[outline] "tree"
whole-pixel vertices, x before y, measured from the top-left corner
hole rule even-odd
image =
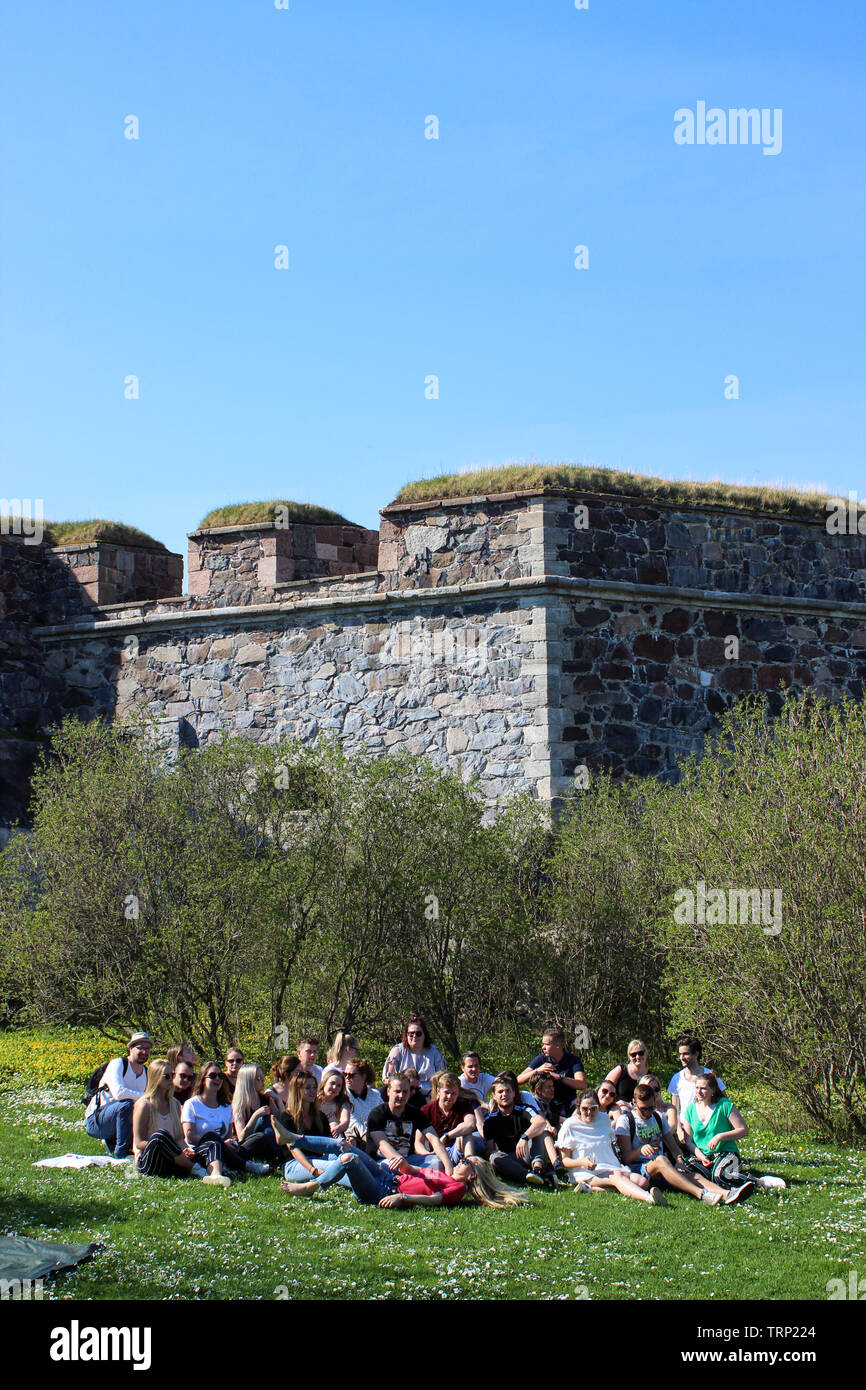
[[[759,703],[745,700],[725,720],[716,744],[685,765],[683,779],[659,804],[653,827],[666,856],[669,889],[658,926],[668,949],[667,979],[676,1018],[699,1031],[715,1056],[732,1061],[804,1107],[826,1132],[866,1133],[866,701],[836,704],[804,696],[787,700],[780,716],[769,724]]]

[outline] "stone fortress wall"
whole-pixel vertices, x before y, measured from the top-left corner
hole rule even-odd
[[[162,720],[168,739],[191,747],[236,731],[267,741],[335,734],[353,751],[380,753],[403,748],[478,776],[491,806],[513,791],[527,790],[554,807],[581,768],[609,767],[615,774],[675,775],[676,757],[699,747],[721,712],[744,691],[763,692],[773,712],[781,708],[783,688],[859,697],[866,686],[866,536],[828,533],[824,516],[794,517],[700,502],[687,504],[546,489],[390,505],[382,510],[380,533],[355,526],[257,523],[195,531],[189,535],[189,593],[180,594],[180,556],[114,546],[52,547],[0,536],[0,823],[22,813],[33,754],[50,726],[67,713],[116,719],[141,706]]]

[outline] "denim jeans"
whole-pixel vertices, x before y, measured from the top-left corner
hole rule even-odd
[[[398,1190],[396,1177],[384,1163],[378,1163],[365,1154],[358,1152],[353,1154],[349,1163],[342,1165],[348,1182],[360,1203],[368,1205],[377,1205],[381,1198]],[[412,1166],[421,1166],[418,1162],[414,1161]]]
[[[330,1171],[341,1154],[348,1151],[356,1155],[362,1152],[353,1146],[347,1151],[342,1142],[329,1136],[320,1136],[304,1135],[298,1144],[291,1146],[299,1149],[306,1155],[315,1159],[322,1158],[333,1160],[320,1170],[321,1176]],[[286,1181],[303,1182],[312,1180],[309,1173],[298,1160],[290,1158],[284,1165],[283,1176]],[[330,1176],[327,1182],[320,1182],[320,1186],[327,1186],[334,1182],[349,1186],[349,1181],[345,1174],[345,1167],[338,1164],[336,1170],[336,1176]],[[317,1162],[314,1166],[320,1166]]]
[[[113,1155],[118,1158],[128,1157],[132,1150],[132,1115],[135,1101],[125,1100],[105,1103],[85,1120],[86,1131],[91,1138],[104,1140]]]

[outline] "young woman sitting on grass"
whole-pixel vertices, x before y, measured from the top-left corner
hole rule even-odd
[[[337,1070],[344,1073],[349,1062],[356,1059],[359,1054],[359,1048],[358,1039],[353,1035],[344,1031],[339,1031],[335,1036],[333,1041],[327,1052],[326,1066],[323,1070],[323,1077],[330,1070]]]
[[[687,1145],[695,1147],[689,1163],[710,1175],[719,1156],[728,1154],[740,1159],[738,1142],[746,1137],[749,1131],[739,1111],[730,1099],[722,1094],[716,1074],[711,1071],[698,1077],[695,1083],[695,1097],[688,1105],[680,1118]],[[739,1187],[747,1179],[745,1185],[750,1191],[754,1185],[772,1188],[786,1187],[784,1179],[768,1175],[753,1178],[741,1172],[738,1161],[729,1173],[723,1171],[715,1175],[715,1180],[723,1186]]]
[[[423,1099],[411,1099],[410,1104],[424,1104],[429,1098],[429,1080],[435,1073],[446,1069],[446,1063],[438,1048],[430,1041],[426,1023],[420,1015],[413,1013],[407,1022],[401,1042],[395,1045],[388,1054],[382,1072],[382,1079],[387,1081],[391,1076],[413,1069],[417,1072],[421,1089],[424,1093]]]
[[[380,1092],[375,1086],[375,1072],[368,1059],[348,1060],[344,1075],[347,1089],[352,1105],[352,1120],[346,1137],[363,1149],[367,1128],[367,1120],[371,1112],[382,1103],[383,1098]]]
[[[633,1173],[622,1165],[613,1148],[610,1120],[600,1109],[598,1094],[589,1090],[582,1092],[576,1112],[564,1121],[555,1142],[572,1181],[581,1191],[615,1189],[623,1195],[656,1205],[667,1206],[663,1193],[656,1187],[650,1188],[649,1179]]]
[[[281,1182],[281,1189],[292,1195],[311,1195],[345,1178],[360,1203],[385,1208],[420,1206],[455,1206],[467,1195],[479,1204],[498,1209],[529,1204],[528,1199],[499,1181],[490,1165],[479,1158],[468,1158],[458,1163],[450,1176],[438,1170],[415,1168],[400,1156],[378,1163],[367,1155],[357,1152],[343,1154],[325,1169],[317,1180],[302,1182]]]
[[[324,1071],[317,1093],[317,1099],[321,1112],[328,1121],[331,1137],[337,1139],[343,1138],[350,1125],[352,1116],[352,1103],[346,1089],[345,1079],[342,1071],[335,1067]]]
[[[248,1158],[253,1158],[270,1165],[279,1161],[279,1149],[270,1124],[270,1117],[275,1111],[277,1101],[272,1102],[266,1091],[264,1075],[261,1067],[257,1065],[245,1065],[239,1070],[232,1099],[232,1109],[235,1135],[240,1151]]]
[[[284,1111],[287,1103],[289,1083],[293,1074],[300,1066],[300,1059],[294,1055],[284,1055],[273,1064],[270,1074],[272,1083],[268,1090],[267,1094],[273,1098],[275,1113],[280,1114]]]
[[[172,1092],[173,1075],[168,1059],[153,1059],[149,1065],[147,1087],[144,1094],[135,1104],[133,1111],[133,1150],[136,1172],[142,1176],[165,1177],[193,1177],[214,1185],[228,1186],[229,1180],[222,1172],[220,1155],[207,1143],[197,1146],[184,1143],[180,1108]]]
[[[237,1145],[234,1135],[234,1118],[232,1108],[232,1095],[224,1074],[217,1062],[204,1063],[194,1087],[193,1096],[185,1102],[181,1112],[181,1120],[184,1136],[188,1145],[197,1148],[206,1143],[212,1145],[213,1160],[235,1172],[263,1175],[269,1172],[269,1166],[248,1157],[246,1152]]]
[[[334,1138],[330,1132],[330,1126],[318,1099],[318,1084],[313,1074],[298,1069],[290,1082],[288,1103],[282,1117],[271,1116],[272,1129],[279,1144],[288,1150],[288,1157],[284,1165],[284,1178],[294,1182],[317,1178],[324,1167],[317,1159],[330,1160],[352,1148],[344,1139]]]

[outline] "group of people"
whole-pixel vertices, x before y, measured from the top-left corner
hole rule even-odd
[[[317,1037],[300,1037],[294,1054],[282,1056],[272,1067],[269,1086],[260,1065],[246,1063],[240,1048],[230,1046],[223,1062],[197,1062],[188,1044],[171,1047],[164,1058],[151,1059],[152,1039],[142,1032],[131,1037],[127,1057],[115,1059],[94,1076],[85,1122],[88,1134],[104,1141],[116,1158],[131,1156],[138,1176],[192,1177],[213,1185],[228,1186],[232,1174],[266,1175],[281,1170],[283,1191],[292,1196],[312,1195],[336,1183],[351,1189],[359,1202],[383,1207],[453,1205],[467,1197],[483,1205],[502,1208],[527,1202],[519,1188],[614,1190],[628,1198],[664,1207],[666,1191],[679,1191],[713,1206],[747,1198],[757,1183],[784,1186],[781,1179],[748,1177],[740,1171],[738,1144],[749,1131],[718,1075],[702,1064],[700,1039],[686,1033],[677,1040],[680,1068],[667,1084],[670,1100],[665,1103],[659,1078],[648,1070],[646,1044],[633,1039],[623,1060],[594,1089],[588,1086],[582,1058],[567,1049],[563,1032],[553,1026],[542,1033],[541,1050],[521,1072],[485,1073],[476,1051],[463,1053],[460,1072],[449,1070],[420,1016],[414,1013],[385,1061],[379,1085],[371,1063],[360,1055],[356,1037],[338,1032],[321,1067]]]

